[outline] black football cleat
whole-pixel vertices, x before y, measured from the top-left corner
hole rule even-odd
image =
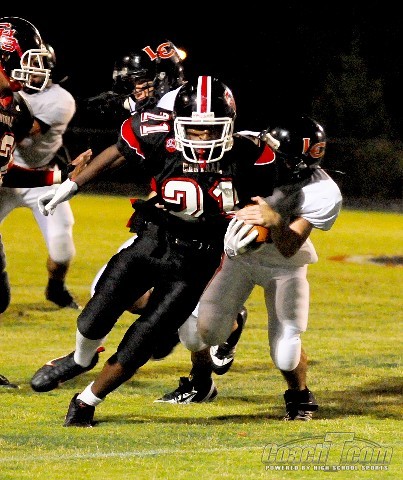
[[[77,364],[74,360],[74,351],[65,356],[54,359],[48,362],[35,373],[31,380],[31,386],[34,391],[39,392],[47,392],[57,388],[60,384],[77,376],[94,368],[99,359],[99,353],[105,350],[104,347],[99,347],[89,366],[83,367]]]
[[[0,374],[0,388],[10,388],[17,389],[20,387],[16,384],[14,384],[9,381],[6,377]]]
[[[68,290],[63,284],[59,284],[55,285],[48,284],[46,289],[45,294],[46,299],[52,302],[58,306],[62,308],[70,308],[78,310],[81,310],[82,308],[75,300]]]
[[[66,413],[64,424],[63,426],[68,427],[84,427],[89,428],[93,427],[95,423],[93,419],[95,411],[95,407],[87,404],[81,400],[77,399],[78,393],[76,393],[73,397],[70,403],[67,414]]]
[[[211,402],[217,397],[218,391],[213,381],[210,377],[205,384],[199,387],[195,386],[192,380],[187,377],[180,377],[179,385],[177,389],[169,393],[165,394],[160,398],[153,402],[158,403],[185,404]]]
[[[317,411],[319,407],[313,394],[308,388],[304,388],[306,389],[302,391],[292,390],[290,389],[285,391],[284,395],[284,399],[286,404],[286,415],[284,418],[285,421],[292,421],[297,420],[304,421],[308,421],[312,420],[313,412]]]

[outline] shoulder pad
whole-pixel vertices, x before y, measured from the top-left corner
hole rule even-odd
[[[235,132],[233,136],[239,138],[245,138],[251,141],[257,145],[260,145],[260,141],[259,136],[260,132],[247,130],[243,130],[241,131]]]

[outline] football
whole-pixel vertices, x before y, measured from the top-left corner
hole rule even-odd
[[[254,225],[250,231],[247,233],[249,234],[257,230],[258,234],[258,235],[254,241],[256,243],[262,243],[268,241],[268,240],[270,236],[270,231],[268,228],[258,225]]]

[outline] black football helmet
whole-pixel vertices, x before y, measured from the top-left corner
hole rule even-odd
[[[179,51],[172,42],[168,41],[160,44],[155,51],[148,45],[141,50],[136,52],[130,52],[115,62],[113,73],[113,84],[112,89],[115,93],[128,95],[132,93],[135,84],[149,81],[153,82],[154,91],[153,98],[154,103],[166,93],[181,86],[185,82],[184,77],[184,71]]]
[[[29,86],[35,90],[41,90],[45,87],[50,75],[50,71],[45,64],[48,52],[42,40],[40,33],[33,24],[23,18],[15,17],[2,17],[0,20],[0,67],[2,72],[10,82],[10,86],[13,91],[20,90],[24,85]],[[31,75],[42,77],[44,81],[38,86],[30,85]]]
[[[282,173],[283,178],[287,177],[293,181],[305,178],[311,174],[313,169],[319,167],[325,154],[326,144],[326,135],[323,127],[315,120],[305,115],[300,115],[280,122],[277,126],[271,127],[261,133],[260,138],[265,141],[275,152],[281,170],[282,165],[287,168]]]
[[[233,142],[234,123],[236,116],[236,104],[231,90],[217,79],[210,76],[199,76],[196,84],[187,83],[179,89],[174,105],[174,127],[176,146],[177,150],[182,152],[186,160],[193,163],[204,164],[220,161],[225,152],[232,148]],[[210,131],[209,139],[193,139],[188,130]]]
[[[51,70],[55,69],[56,65],[56,55],[54,49],[49,43],[45,43],[45,47],[47,51],[47,54],[45,60],[45,67]]]

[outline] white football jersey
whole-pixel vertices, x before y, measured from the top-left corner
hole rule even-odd
[[[294,218],[301,217],[310,222],[316,228],[325,231],[331,228],[340,212],[342,203],[342,196],[339,188],[330,176],[321,168],[317,168],[309,179],[294,184],[284,185],[274,189],[273,194],[265,199],[282,217],[291,223]],[[318,262],[318,257],[315,249],[309,237],[297,253],[290,258],[285,258],[277,249],[273,243],[265,243],[257,249],[243,254],[238,257],[244,261],[250,261],[263,266],[301,266]]]
[[[73,96],[65,89],[57,84],[53,84],[38,93],[28,94],[23,91],[20,92],[21,96],[28,102],[32,109],[34,117],[50,126],[47,132],[25,138],[14,151],[14,163],[22,167],[33,168],[44,167],[53,159],[56,153],[63,144],[63,135],[76,110],[76,104]]]

